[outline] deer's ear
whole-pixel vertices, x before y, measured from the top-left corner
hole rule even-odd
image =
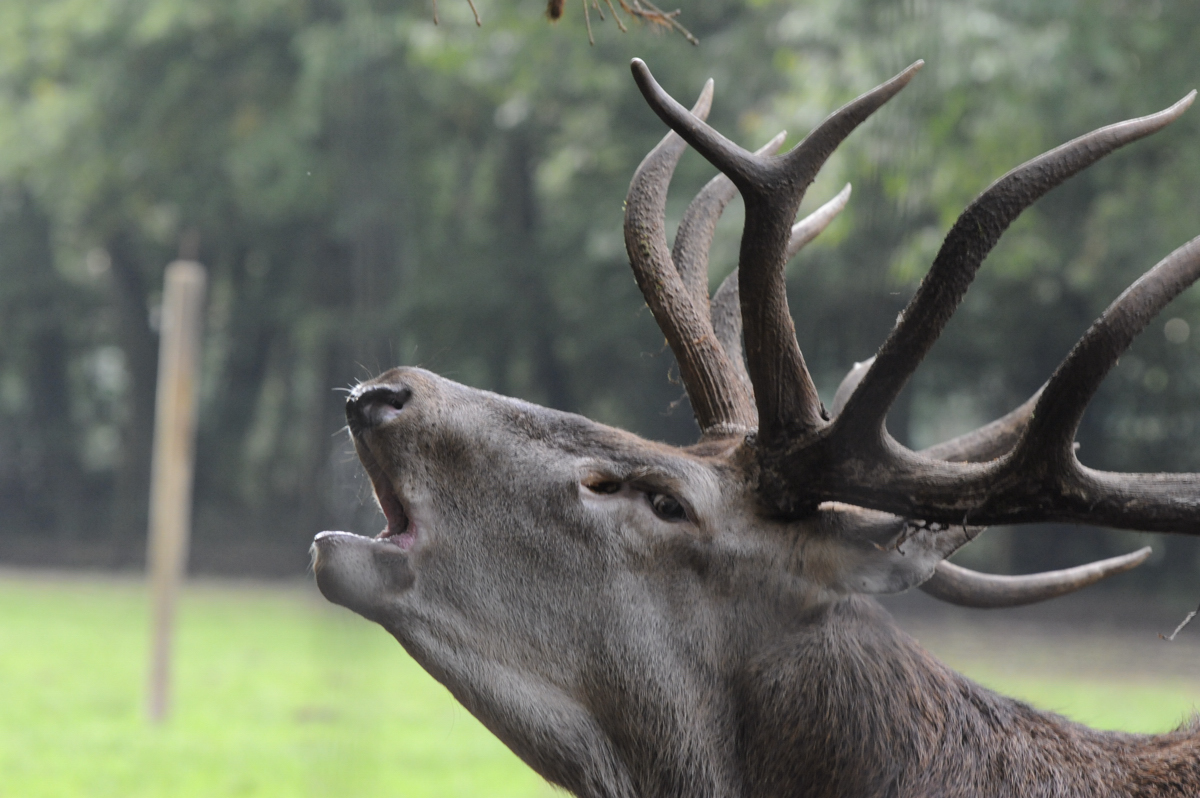
[[[820,514],[823,541],[828,545],[832,564],[826,571],[826,588],[841,593],[881,594],[897,593],[919,585],[931,577],[938,563],[979,534],[982,528],[942,527],[914,522],[897,516],[850,506],[831,503],[822,507]]]

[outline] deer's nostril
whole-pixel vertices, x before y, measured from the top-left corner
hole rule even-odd
[[[373,386],[360,392],[352,393],[347,401],[346,410],[347,419],[351,427],[352,431],[377,426],[397,416],[411,398],[412,392],[408,386]]]

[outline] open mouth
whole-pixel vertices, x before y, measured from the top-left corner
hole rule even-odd
[[[379,504],[387,521],[387,526],[374,538],[394,545],[407,552],[417,540],[417,530],[401,498],[367,446],[356,438],[356,448],[370,478]]]
[[[411,548],[416,539],[416,530],[402,502],[386,477],[373,478],[376,495],[387,521],[387,527],[379,533],[376,538],[396,545],[402,550],[406,551]]]

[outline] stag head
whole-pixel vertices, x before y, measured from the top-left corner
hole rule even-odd
[[[673,448],[569,414],[462,386],[420,369],[395,369],[354,388],[346,405],[349,428],[388,525],[376,538],[326,531],[313,542],[316,581],[325,596],[383,625],[475,715],[539,773],[580,795],[742,795],[877,784],[812,769],[811,760],[840,736],[859,734],[862,752],[891,718],[927,715],[921,685],[957,680],[920,652],[863,596],[922,586],[944,599],[977,606],[1007,606],[1059,595],[1141,562],[1148,550],[1062,572],[1019,578],[986,577],[943,562],[987,524],[1058,520],[1155,531],[1200,532],[1200,474],[1103,474],[1080,465],[1071,446],[1081,413],[1106,372],[1153,315],[1200,275],[1200,238],[1173,253],[1113,302],[1034,397],[1001,420],[919,453],[897,444],[883,427],[887,410],[947,322],[989,250],[1020,211],[1054,186],[1110,152],[1171,122],[1190,104],[1194,93],[1164,112],[1097,130],[1016,168],[979,195],[951,230],[928,275],[874,359],[851,370],[829,411],[822,406],[797,345],[785,295],[784,266],[848,202],[849,187],[809,217],[792,224],[806,189],[839,142],[916,75],[920,62],[834,113],[793,150],[775,158],[783,134],[751,154],[704,124],[712,97],[711,81],[690,112],[665,94],[640,60],[633,61],[634,77],[653,110],[673,129],[640,165],[627,196],[626,243],[638,284],[675,354],[703,437],[693,447]],[[685,213],[673,250],[667,247],[663,212],[669,176],[688,143],[721,170]],[[709,299],[707,255],[717,217],[737,191],[747,204],[739,267]],[[846,698],[840,677],[851,671],[880,706],[833,710],[821,703]],[[779,720],[777,701],[796,704],[792,721]],[[889,690],[889,680],[909,673],[908,691]],[[920,744],[899,745],[916,764]],[[805,762],[807,776],[785,777]]]

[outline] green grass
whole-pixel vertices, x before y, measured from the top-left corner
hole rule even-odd
[[[985,665],[951,663],[959,670],[993,690],[1021,700],[1041,709],[1053,711],[1095,728],[1146,733],[1157,733],[1174,729],[1190,718],[1200,704],[1200,683],[1179,679],[1155,681],[1140,674],[1124,678],[1072,678],[1069,673],[1053,676],[1035,673],[1001,673]]]
[[[180,605],[173,717],[162,727],[153,727],[143,719],[148,619],[144,589],[134,581],[24,577],[0,573],[0,796],[26,798],[49,796],[173,796],[336,796],[342,798],[433,796],[544,797],[556,794],[477,723],[380,628],[323,602],[311,588],[216,585],[190,586]],[[1200,686],[1195,682],[1081,678],[1076,674],[1045,675],[1015,667],[951,659],[951,663],[991,687],[1096,726],[1158,732],[1176,726],[1200,698]]]
[[[555,794],[547,784],[510,753],[411,660],[391,637],[374,625],[323,602],[315,591],[299,588],[191,587],[180,605],[173,715],[163,727],[153,727],[143,719],[148,617],[144,589],[134,582],[0,577],[0,795],[27,798],[46,796],[155,796],[326,796],[535,797]]]

